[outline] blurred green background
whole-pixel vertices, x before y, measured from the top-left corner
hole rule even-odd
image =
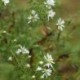
[[[41,53],[45,53],[44,54],[48,52],[52,54],[56,63],[55,68],[56,71],[53,73],[50,80],[80,80],[80,0],[56,0],[56,7],[55,9],[56,13],[58,16],[56,17],[48,23],[46,23],[48,22],[44,19],[38,23],[30,24],[32,25],[27,25],[27,21],[26,19],[29,13],[29,9],[31,9],[34,7],[34,8],[43,15],[41,17],[45,16],[44,15],[42,11],[41,13],[37,8],[37,6],[32,6],[37,0],[11,0],[9,5],[5,7],[0,2],[0,80],[31,80],[31,78],[30,78],[33,72],[34,68],[30,71],[26,70],[26,73],[24,68],[23,70],[22,67],[18,67],[18,65],[15,59],[14,59],[16,55],[15,52],[17,48],[17,45],[20,44],[25,45],[27,48],[32,49],[33,53],[34,53],[32,65],[35,66],[37,66],[36,62],[41,59]],[[64,31],[62,32],[59,40],[56,40],[57,35],[55,25],[53,24],[57,22],[55,21],[59,17],[60,17],[64,19],[66,23]],[[13,56],[14,61],[8,61],[9,56]],[[52,34],[46,38],[45,36],[50,32]],[[45,27],[46,25],[51,27],[50,28],[49,30]],[[42,7],[38,7],[44,11],[46,9],[42,9]],[[41,5],[41,1],[43,0],[39,0],[38,4],[39,2]],[[7,33],[3,32],[6,31],[7,31]],[[37,47],[35,46],[38,45]],[[19,58],[22,59],[24,58]],[[55,33],[56,35],[54,35]],[[16,38],[16,42],[15,40]]]

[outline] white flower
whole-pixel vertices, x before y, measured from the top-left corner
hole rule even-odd
[[[45,60],[45,64],[41,66],[38,66],[36,70],[37,71],[41,72],[42,74],[40,78],[46,78],[50,76],[51,76],[52,71],[53,67],[52,64],[54,64],[53,59],[51,55],[47,53],[47,55],[44,55],[44,60]],[[43,61],[42,61],[38,62],[42,64],[44,63]]]
[[[11,1],[8,0],[2,0],[5,6]]]
[[[52,69],[53,65],[51,65],[56,63],[52,60],[54,60],[50,54],[46,54],[48,55],[44,56],[44,58],[46,62],[47,63],[43,65],[49,67],[47,68],[51,67]]]
[[[12,61],[12,56],[11,56],[7,59],[10,61]]]
[[[36,71],[41,71],[43,69],[39,66],[38,66]]]
[[[46,76],[46,78],[50,76],[51,76],[52,70],[50,69],[43,69],[42,73],[43,73],[41,77],[41,78],[45,78]]]
[[[8,32],[4,30],[2,33],[6,33]]]
[[[55,25],[57,25],[59,30],[62,31],[63,31],[64,26],[65,28],[64,24],[65,24],[64,20],[63,20],[60,18],[59,17],[57,24]]]
[[[29,65],[31,64],[29,64],[24,65],[28,68],[32,67]]]
[[[33,80],[36,76],[34,75],[32,76]]]
[[[39,64],[43,65],[41,64],[45,63],[43,61],[39,61]]]
[[[35,14],[33,18],[34,18],[34,21],[37,21],[39,18],[38,14]]]
[[[54,6],[55,5],[55,1],[53,0],[45,0],[47,1],[43,3],[50,6]]]
[[[13,39],[14,42],[17,42],[17,39]]]
[[[35,12],[37,11],[33,10],[30,12],[34,15],[37,13]]]
[[[27,19],[29,20],[28,23],[31,23],[32,18],[31,14]]]
[[[20,54],[22,52],[21,49],[19,49],[15,52],[18,54]]]
[[[39,16],[34,9],[33,11],[32,9],[31,14],[27,19],[28,19],[28,23],[35,22],[39,19]]]
[[[24,47],[23,48],[20,44],[20,48],[15,52],[18,54],[22,53],[23,54],[29,54],[29,50]]]
[[[55,13],[52,9],[48,11],[48,22],[50,18],[52,19],[54,17]]]

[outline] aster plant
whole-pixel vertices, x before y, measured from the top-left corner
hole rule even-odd
[[[0,76],[2,80],[66,80],[68,79],[73,80],[72,76],[72,74],[70,79],[69,75],[67,78],[64,78],[65,75],[69,73],[70,72],[66,70],[70,70],[73,73],[77,71],[76,65],[74,65],[74,61],[76,63],[77,58],[73,61],[74,60],[70,59],[75,57],[75,55],[71,54],[76,52],[75,48],[74,50],[70,47],[72,47],[69,42],[70,37],[71,39],[71,34],[68,29],[71,24],[70,20],[68,19],[66,19],[59,14],[60,4],[59,5],[58,0],[25,0],[25,3],[24,4],[20,2],[21,0],[18,2],[22,4],[18,8],[19,4],[17,4],[17,0],[16,1],[12,0],[1,0],[0,3],[0,44],[0,62],[1,60],[0,65],[1,69],[3,67],[4,69],[7,65],[7,69],[5,70],[3,69],[4,72],[0,72],[6,74],[6,75],[9,74],[9,75],[8,79],[4,77],[4,79]],[[21,7],[24,6],[24,9]],[[79,72],[78,73],[76,76],[78,76]],[[76,79],[74,80],[78,80],[80,79]],[[71,58],[68,58],[70,57],[71,55]],[[24,0],[22,1],[23,2]],[[70,66],[67,66],[68,65]]]

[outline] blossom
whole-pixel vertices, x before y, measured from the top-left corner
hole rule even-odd
[[[34,15],[37,13],[35,12],[37,11],[33,10],[30,12]]]
[[[38,66],[36,70],[36,71],[40,71],[42,73],[41,78],[45,78],[46,76],[46,78],[51,75],[52,71],[51,68],[45,68]]]
[[[50,76],[51,76],[52,70],[50,69],[43,69],[42,73],[43,73],[41,77],[41,78],[45,78],[46,76],[46,78]]]
[[[33,80],[36,76],[34,75],[32,76]]]
[[[34,9],[33,11],[32,9],[31,14],[27,19],[28,19],[28,23],[35,22],[39,19],[39,16]]]
[[[43,65],[46,66],[49,68],[50,67],[54,67],[51,65],[56,63],[52,60],[54,60],[51,55],[47,53],[48,54],[44,56],[44,58],[46,62],[47,63]]]
[[[59,30],[62,31],[63,31],[63,29],[65,26],[64,27],[65,21],[60,18],[59,17],[57,24],[55,25],[57,25]]]
[[[55,13],[52,9],[48,11],[48,22],[50,18],[52,19],[54,17]]]
[[[29,65],[31,64],[26,63],[28,64],[24,65],[28,68],[32,67]]]
[[[27,48],[23,47],[20,45],[20,48],[15,52],[18,54],[22,53],[23,54],[29,54],[29,50]]]
[[[28,23],[31,23],[31,21],[33,17],[30,15],[27,19],[29,20]]]
[[[41,64],[45,63],[43,61],[39,61],[39,64],[43,65]]]
[[[2,0],[5,6],[11,1],[8,0]]]
[[[13,59],[11,55],[8,59],[9,61],[13,61],[11,60]]]
[[[53,68],[52,64],[56,63],[54,62],[52,56],[51,55],[47,53],[47,55],[44,55],[44,60],[46,61],[42,62],[44,61],[40,61],[38,62],[44,64],[39,66],[38,66],[36,70],[37,71],[41,72],[41,74],[42,74],[40,78],[46,78],[50,76],[51,76]]]
[[[8,32],[4,30],[2,33],[6,33]]]
[[[38,66],[36,70],[37,71],[41,71],[42,69],[42,67]]]
[[[47,1],[43,3],[50,6],[54,6],[55,5],[55,1],[53,0],[45,0]]]

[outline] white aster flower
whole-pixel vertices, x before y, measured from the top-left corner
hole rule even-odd
[[[45,63],[43,61],[39,61],[39,64],[43,65],[41,64]]]
[[[54,60],[50,54],[48,54],[44,56],[44,58],[46,62],[47,63],[43,65],[49,67],[47,68],[51,67],[52,69],[53,65],[51,65],[56,63],[52,60]]]
[[[7,59],[10,61],[12,61],[12,56],[11,56]]]
[[[33,80],[36,76],[34,75],[32,76]]]
[[[37,13],[35,12],[37,11],[33,10],[30,12],[34,15]]]
[[[37,71],[41,71],[42,69],[42,67],[38,66],[36,70]]]
[[[2,33],[6,33],[8,32],[4,30]]]
[[[24,65],[28,68],[32,67],[29,65],[31,64],[29,64]]]
[[[28,19],[28,23],[35,22],[38,20],[39,20],[39,16],[34,9],[33,11],[32,9],[31,14],[27,19]]]
[[[57,25],[59,30],[62,31],[63,31],[63,29],[65,26],[64,27],[65,21],[60,18],[59,17],[57,24],[55,25]]]
[[[45,0],[47,1],[43,3],[50,6],[54,6],[55,5],[55,1],[53,0]]]
[[[23,54],[29,54],[29,50],[27,48],[23,47],[20,45],[20,48],[15,52],[18,54],[22,53]]]
[[[17,39],[13,39],[13,42],[17,42]]]
[[[33,17],[31,15],[26,19],[28,19],[28,23],[31,23],[31,21]]]
[[[39,18],[38,14],[35,14],[33,18],[34,18],[34,21],[37,21]]]
[[[42,78],[46,78],[50,76],[51,76],[52,70],[50,69],[43,69],[42,73],[43,73],[41,77]]]
[[[54,17],[55,13],[52,9],[48,11],[48,22],[50,18],[52,19]]]
[[[11,1],[8,0],[2,0],[5,6]]]

